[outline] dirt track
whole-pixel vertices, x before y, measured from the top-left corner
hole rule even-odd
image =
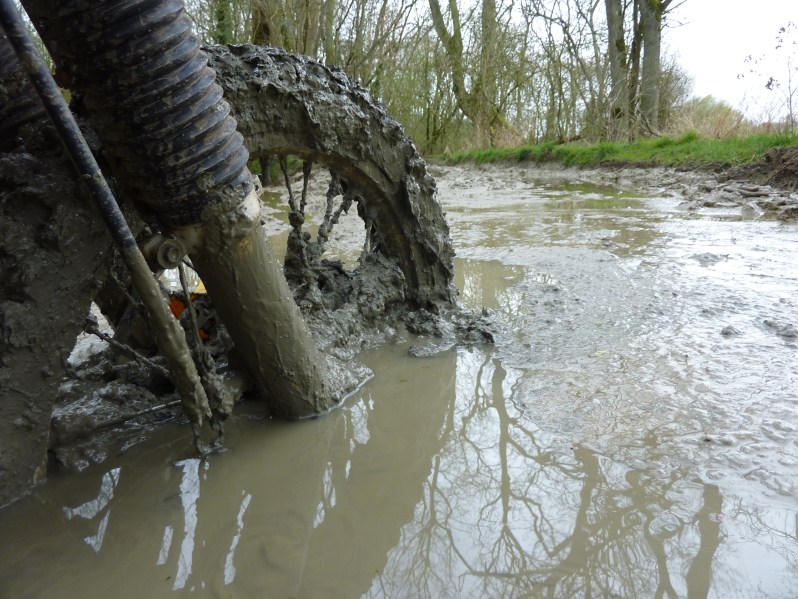
[[[687,210],[718,208],[738,211],[743,218],[777,217],[781,220],[791,220],[798,217],[798,156],[798,147],[772,149],[759,163],[739,167],[706,169],[622,166],[609,165],[601,167],[567,167],[557,164],[504,163],[475,168],[465,165],[456,168],[458,175],[444,185],[459,187],[470,187],[491,179],[519,178],[522,182],[543,181],[552,183],[573,184],[585,183],[612,186],[628,191],[636,191],[683,199],[681,207]],[[452,171],[444,167],[432,168],[431,173],[439,178]]]
[[[609,167],[605,168],[564,168],[558,165],[507,164],[482,167],[465,166],[451,167],[434,166],[430,168],[442,190],[471,189],[475,187],[541,181],[570,185],[584,183],[603,185],[680,199],[682,210],[722,210],[738,214],[745,219],[769,218],[794,219],[798,213],[798,195],[792,191],[798,187],[798,147],[770,151],[764,160],[756,165],[718,172],[656,168]],[[165,402],[169,400],[156,390],[159,385],[126,386],[124,394],[115,388],[118,370],[130,367],[101,365],[90,361],[93,369],[103,371],[97,384],[89,385],[85,373],[77,386],[73,380],[61,390],[62,401],[75,402],[77,420],[65,417],[72,410],[59,409],[51,445],[74,438],[92,427],[90,413],[99,421],[106,421],[137,408]],[[120,440],[119,429],[108,431],[104,440],[82,444],[77,452],[56,450],[59,461],[72,468],[81,469],[91,462],[102,461],[111,442]],[[354,214],[336,230],[337,242],[344,255],[362,247],[364,234],[361,221]],[[267,228],[274,233],[287,228],[283,214],[273,206],[263,211]],[[124,427],[130,440],[141,438],[141,433],[162,417],[151,415],[140,420],[140,425]],[[106,387],[113,388],[107,398],[97,391]],[[324,186],[317,188],[317,200],[323,196]],[[120,401],[122,396],[136,398],[134,402]],[[281,194],[283,187],[272,187],[271,191]]]

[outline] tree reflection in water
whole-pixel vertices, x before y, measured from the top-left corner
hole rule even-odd
[[[717,486],[686,480],[684,471],[631,470],[584,447],[553,436],[531,424],[512,400],[520,372],[506,368],[492,353],[472,348],[458,351],[456,392],[442,429],[444,444],[434,460],[412,523],[403,527],[400,542],[391,550],[385,571],[373,581],[370,596],[429,596],[496,597],[535,596],[564,597],[706,597],[711,579],[714,557],[723,538],[719,521],[724,502]]]
[[[6,544],[0,544],[0,596],[124,596],[137,596],[145,583],[150,597],[171,597],[176,589],[205,596],[384,597],[796,597],[792,584],[798,577],[798,553],[794,501],[779,506],[761,503],[750,489],[741,496],[698,480],[696,464],[668,458],[673,446],[641,431],[647,454],[631,465],[584,444],[536,424],[529,415],[523,371],[511,368],[499,358],[500,348],[462,348],[422,360],[404,357],[406,346],[380,352],[391,368],[382,369],[382,385],[367,388],[361,397],[322,419],[284,426],[240,419],[233,434],[234,450],[203,463],[195,459],[175,460],[168,447],[156,444],[108,472],[66,479],[75,499],[65,511],[57,489],[47,501],[28,502],[0,518]]]

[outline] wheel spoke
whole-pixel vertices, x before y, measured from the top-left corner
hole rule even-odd
[[[307,201],[307,194],[309,181],[312,171],[313,161],[303,161],[303,185],[301,197],[300,208],[300,212],[304,218]]]
[[[324,244],[329,239],[329,234],[337,220],[333,221],[334,199],[343,193],[340,181],[335,173],[330,172],[331,177],[326,195],[326,207],[323,222],[319,229],[318,236],[320,250],[322,250]],[[338,215],[341,214],[339,209]]]
[[[288,195],[288,201],[290,210],[289,219],[290,223],[298,234],[301,230],[301,222],[299,222],[299,213],[293,191],[288,170],[287,157],[282,154],[279,158],[280,167],[284,177],[284,180]]]

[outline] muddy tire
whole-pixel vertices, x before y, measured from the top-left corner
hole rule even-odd
[[[236,119],[251,155],[292,155],[324,165],[358,191],[361,215],[380,239],[380,251],[398,264],[407,282],[407,298],[419,307],[434,308],[453,305],[455,294],[453,283],[453,251],[442,209],[436,198],[436,187],[413,143],[403,132],[402,128],[368,92],[347,78],[341,70],[327,67],[306,57],[287,53],[278,49],[246,45],[224,47],[216,46],[205,48]]]

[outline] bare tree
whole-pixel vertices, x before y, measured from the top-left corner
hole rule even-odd
[[[208,42],[250,42],[281,47],[339,66],[388,106],[426,151],[541,141],[561,142],[576,138],[597,139],[626,139],[663,130],[684,86],[681,71],[662,67],[661,38],[666,14],[674,9],[674,0],[483,0],[467,5],[456,0],[376,0],[187,0],[198,29]]]
[[[792,22],[788,22],[785,26],[781,27],[776,35],[772,54],[769,58],[778,60],[781,64],[780,72],[774,72],[771,66],[765,72],[761,68],[761,64],[768,56],[761,56],[757,58],[750,55],[744,60],[748,66],[747,73],[738,75],[738,78],[743,78],[747,75],[763,78],[765,88],[770,92],[778,96],[778,109],[787,111],[784,117],[784,129],[791,133],[795,132],[798,118],[798,61],[795,57],[795,51],[798,46],[798,26]]]
[[[475,69],[468,71],[467,66],[467,58],[464,47],[463,25],[456,0],[448,0],[448,25],[438,0],[429,0],[429,4],[433,25],[445,51],[451,71],[453,90],[460,109],[474,124],[478,137],[493,144],[495,129],[502,121],[502,116],[496,102],[496,84],[491,81],[490,70],[494,65],[497,24],[497,9],[495,0],[481,0],[481,27],[479,59]]]
[[[608,96],[606,57],[604,48],[599,42],[600,31],[599,16],[601,0],[522,0],[522,12],[531,25],[531,31],[536,40],[536,47],[540,49],[542,66],[539,70],[540,86],[548,92],[543,94],[545,129],[543,140],[564,141],[586,135],[593,137],[602,133],[604,128],[604,119],[601,115],[607,110]]]

